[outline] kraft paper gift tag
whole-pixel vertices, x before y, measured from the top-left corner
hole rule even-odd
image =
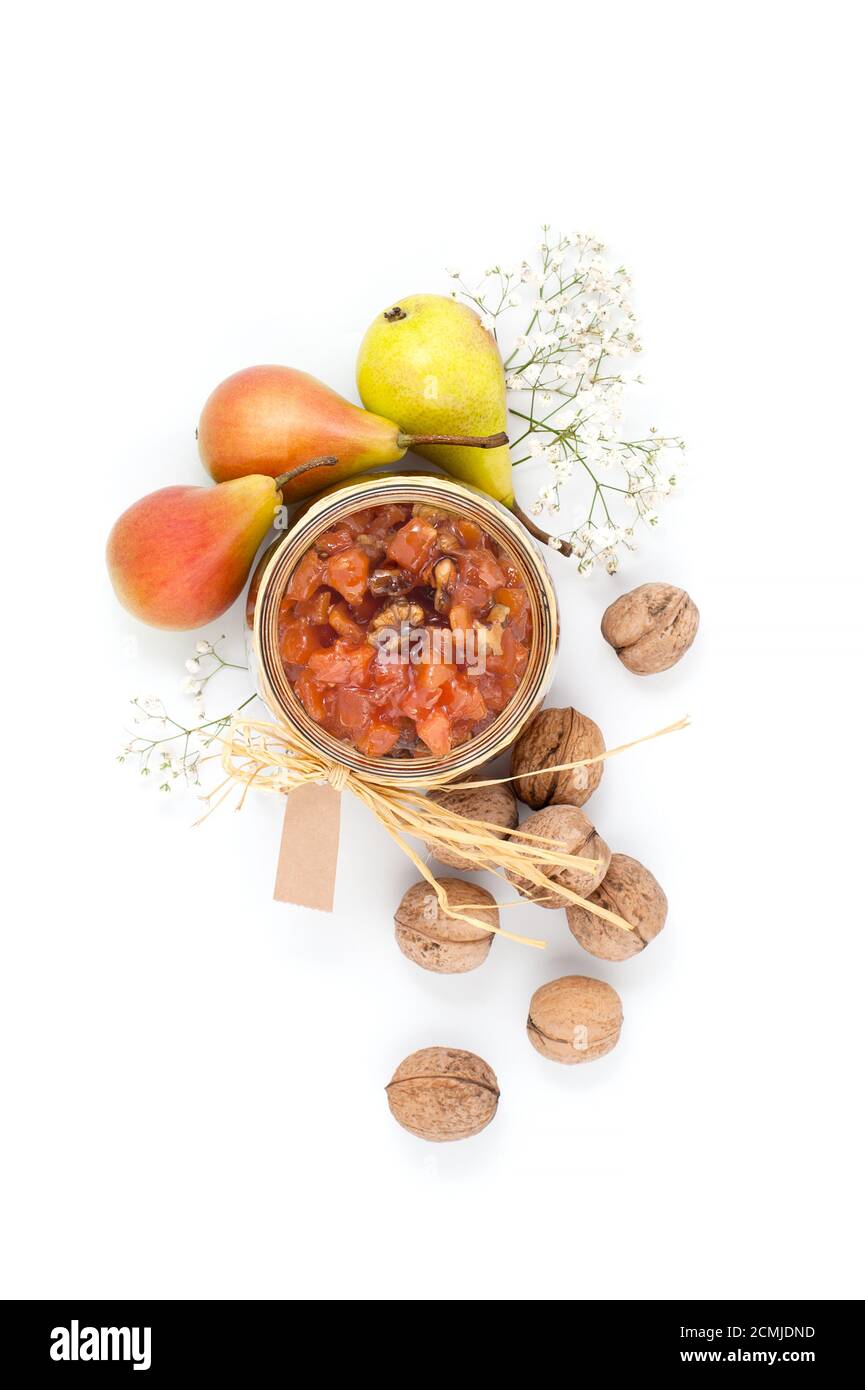
[[[274,900],[328,912],[332,911],[338,852],[340,820],[340,793],[328,784],[308,783],[287,794],[274,891]]]

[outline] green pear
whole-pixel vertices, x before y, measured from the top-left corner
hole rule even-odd
[[[367,410],[399,422],[401,429],[410,435],[461,436],[492,436],[507,429],[506,391],[503,367],[496,341],[469,307],[444,296],[428,294],[405,297],[380,314],[367,331],[359,352],[357,371],[358,392]],[[481,449],[453,443],[415,443],[411,444],[412,450],[457,478],[511,507],[514,503],[510,454],[507,445]]]

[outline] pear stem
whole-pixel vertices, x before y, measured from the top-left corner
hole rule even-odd
[[[436,434],[405,434],[401,432],[398,435],[398,445],[402,448],[410,448],[416,445],[446,445],[486,449],[506,446],[508,442],[507,434],[503,432],[487,436],[467,436]]]
[[[316,457],[307,461],[291,470],[274,478],[274,486],[277,491],[281,491],[288,483],[314,469],[321,468],[329,468],[335,466],[339,461],[336,456],[329,455]]]
[[[514,514],[534,538],[544,544],[551,545],[552,539],[551,535],[537,526],[530,516],[514,501],[511,508]],[[562,541],[552,548],[565,557],[570,557],[574,551],[570,542]]]

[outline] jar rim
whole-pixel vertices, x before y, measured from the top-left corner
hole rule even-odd
[[[510,746],[541,702],[551,681],[559,630],[557,601],[550,574],[535,541],[506,507],[467,485],[431,473],[373,475],[358,481],[345,480],[307,506],[274,549],[264,569],[255,602],[252,638],[262,699],[276,719],[288,724],[304,745],[327,760],[347,767],[370,781],[411,787],[412,782],[445,784],[498,756]],[[428,503],[476,521],[505,549],[523,574],[532,613],[532,639],[527,666],[513,697],[490,725],[441,759],[429,754],[404,759],[368,757],[324,730],[306,711],[285,674],[278,647],[278,613],[289,576],[311,544],[336,522],[355,511],[385,502]]]

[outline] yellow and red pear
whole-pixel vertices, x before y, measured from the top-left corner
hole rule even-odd
[[[338,463],[326,471],[308,470],[284,488],[285,501],[311,496],[324,486],[370,469],[399,461],[409,448],[422,444],[429,436],[406,434],[395,422],[353,404],[311,375],[286,366],[264,365],[240,370],[217,386],[203,407],[197,433],[200,456],[208,472],[219,483],[253,473],[277,476],[318,454],[336,455]],[[487,448],[502,444],[503,434],[492,437],[459,436],[463,447]]]
[[[117,598],[131,614],[153,627],[182,630],[200,627],[220,616],[240,594],[261,541],[273,523],[282,499],[279,480],[266,476],[249,476],[212,487],[176,486],[163,488],[142,498],[125,511],[112,528],[107,545],[107,563]],[[313,471],[327,470],[328,461],[315,461]]]

